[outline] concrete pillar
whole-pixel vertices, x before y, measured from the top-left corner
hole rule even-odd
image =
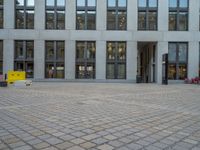
[[[137,27],[138,13],[138,7],[137,0],[131,0],[127,1],[127,12],[128,10],[127,15],[127,30],[130,30],[137,31]]]
[[[168,42],[159,42],[157,43],[156,56],[156,81],[158,84],[162,84],[162,55],[166,53],[168,53]]]
[[[40,30],[45,29],[45,0],[35,0],[35,18],[34,25],[35,27],[33,28]]]
[[[41,40],[35,40],[34,43],[34,78],[37,79],[44,79],[45,77],[45,41]]]
[[[99,0],[95,1],[97,2],[96,19],[97,19],[96,22],[96,29],[99,30],[106,30],[107,26],[106,28],[107,16],[107,0]]]
[[[199,15],[200,1],[198,0],[189,0],[189,31],[199,31]]]
[[[66,12],[65,19],[65,25],[66,29],[68,29],[75,30],[76,28],[76,23],[75,25],[76,19],[76,0],[66,0],[65,11]]]
[[[169,12],[169,7],[168,0],[158,0],[158,31],[168,31],[168,20],[169,16],[168,18]]]
[[[76,45],[75,41],[66,41],[65,44],[65,78],[68,79],[75,79],[75,59],[76,49],[75,45]]]
[[[106,41],[97,41],[96,44],[96,79],[99,80],[106,79]]]
[[[193,78],[199,76],[199,42],[189,42],[188,55],[188,78]]]
[[[3,45],[3,74],[5,74],[10,70],[14,70],[14,41],[12,40],[4,40]]]
[[[15,26],[15,17],[14,13],[15,15],[15,8],[14,10],[15,3],[14,5],[15,1],[13,0],[4,0],[4,28],[7,29],[13,29]]]
[[[131,80],[135,82],[136,81],[137,69],[137,42],[132,42],[128,41],[127,44],[127,72],[126,70],[127,74],[127,80]]]

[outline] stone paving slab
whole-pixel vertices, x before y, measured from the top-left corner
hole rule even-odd
[[[46,83],[38,82],[29,87],[16,87],[0,88],[0,150],[12,149],[21,150],[37,149],[54,150],[62,150],[67,149],[76,150],[109,150],[113,149],[126,150],[182,150],[200,150],[200,86],[194,85],[175,84],[166,86],[153,84],[92,83]]]

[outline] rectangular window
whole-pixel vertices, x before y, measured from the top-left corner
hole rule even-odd
[[[127,1],[125,0],[108,0],[107,3],[107,30],[126,30],[127,28]]]
[[[76,15],[76,29],[79,30],[95,30],[96,28],[96,0],[77,0]]]
[[[157,0],[138,0],[138,30],[157,30],[157,17],[158,7]]]
[[[107,42],[107,57],[106,74],[106,78],[109,79],[126,79],[126,42]]]
[[[15,41],[15,45],[14,66],[15,71],[25,71],[26,73],[26,77],[29,78],[33,78],[34,72],[34,41],[26,41],[20,40],[18,41],[19,40]]]
[[[0,75],[3,74],[3,41],[0,41]]]
[[[45,44],[45,78],[64,78],[65,76],[64,69],[65,71],[65,64],[64,66],[65,58],[65,42],[63,41],[46,41]]]
[[[77,41],[76,44],[76,78],[79,79],[94,79],[95,77],[95,69],[96,51],[96,43],[93,41]]]
[[[188,56],[188,43],[176,43],[172,42],[174,43],[169,43],[168,61],[168,79],[173,80],[185,80],[183,79],[187,78],[187,74]]]
[[[3,19],[4,21],[3,16],[3,0],[0,0],[0,29],[4,28],[3,27]]]
[[[64,30],[65,28],[65,0],[46,0],[46,29],[51,29],[51,30],[55,29],[60,30]]]
[[[189,1],[187,0],[169,0],[169,22],[168,20],[169,24],[169,31],[187,31],[188,29],[188,17],[189,5]]]
[[[15,28],[18,29],[34,29],[34,0],[15,0],[16,4],[15,2]]]

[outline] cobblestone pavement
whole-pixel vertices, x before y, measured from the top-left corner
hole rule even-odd
[[[114,149],[121,150],[158,150],[162,149],[167,150],[200,150],[200,86],[194,85],[170,85],[166,86],[151,84],[136,84],[104,83],[35,83],[30,87],[18,87],[0,88],[0,150],[12,149],[19,150],[39,149],[50,150],[62,149],[77,150],[110,150]]]

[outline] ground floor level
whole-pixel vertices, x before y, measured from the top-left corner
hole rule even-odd
[[[6,74],[9,70],[26,71],[27,77],[37,80],[51,79],[74,80],[78,79],[85,80],[91,80],[106,81],[111,80],[116,81],[120,80],[130,82],[136,82],[136,79],[143,83],[161,83],[163,76],[163,54],[168,54],[168,79],[174,81],[184,80],[186,78],[191,78],[199,76],[200,61],[199,42],[187,41],[104,41],[82,40],[77,41],[53,40],[0,40],[0,74]]]

